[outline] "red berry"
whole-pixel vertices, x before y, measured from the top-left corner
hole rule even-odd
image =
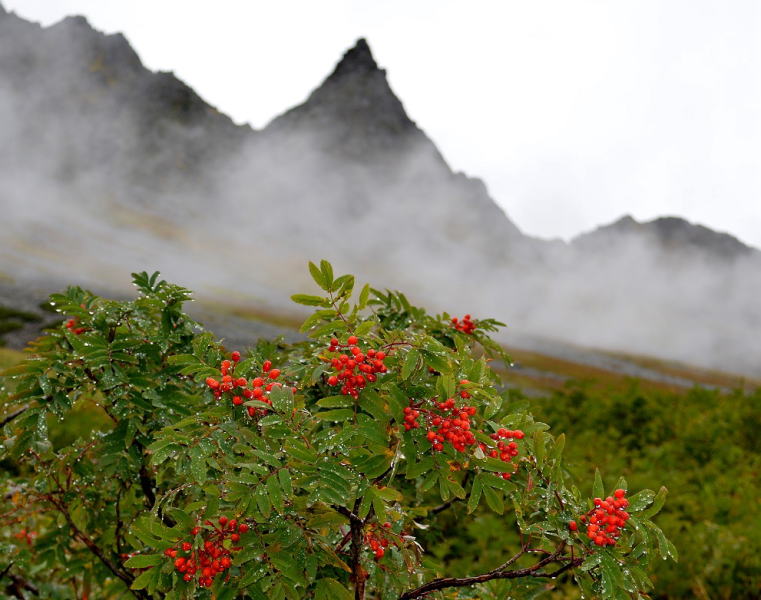
[[[577,523],[575,521],[571,520],[569,523],[569,529],[574,532],[576,532],[578,529]]]
[[[269,378],[274,380],[278,378],[281,372],[279,369],[272,369],[269,373]]]
[[[267,372],[271,369],[272,365],[271,361],[269,360],[265,360],[262,366],[262,370],[263,372]]]
[[[350,336],[347,341],[348,344],[351,345],[356,345],[358,342],[358,338],[355,336]]]
[[[232,361],[236,362],[240,361],[241,356],[240,352],[236,351],[233,351],[235,352],[232,352],[231,357]]]
[[[241,523],[238,528],[238,530],[240,533],[244,533],[248,532],[249,528],[249,526],[245,523]]]
[[[614,494],[616,498],[622,498],[625,496],[626,492],[624,489],[619,489],[615,490]]]

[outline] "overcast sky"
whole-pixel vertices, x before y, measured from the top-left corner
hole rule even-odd
[[[523,231],[538,236],[567,238],[630,213],[639,220],[674,214],[734,235],[761,248],[761,2],[754,0],[553,1],[337,0],[214,0],[0,0],[5,7],[28,19],[50,24],[69,14],[84,14],[98,30],[124,33],[149,69],[173,71],[209,102],[238,121],[259,128],[285,109],[304,100],[358,37],[365,37],[411,117],[437,144],[453,168],[484,179],[493,197]]]

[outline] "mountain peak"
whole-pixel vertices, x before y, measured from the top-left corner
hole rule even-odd
[[[707,257],[726,260],[731,260],[741,256],[753,255],[756,251],[729,234],[712,230],[704,226],[692,223],[680,217],[672,216],[659,217],[650,221],[638,221],[627,215],[608,225],[601,226],[594,230],[576,237],[573,242],[577,247],[588,250],[609,252],[611,248],[628,240],[638,240],[657,251],[664,251],[673,256],[683,253],[700,253]]]
[[[323,151],[349,158],[366,161],[380,153],[386,156],[399,156],[403,147],[423,145],[436,163],[443,163],[440,155],[423,133],[408,116],[401,102],[390,87],[384,70],[379,68],[365,39],[360,37],[353,47],[346,51],[330,75],[310,95],[304,103],[293,108],[275,119],[267,128],[270,132],[288,130],[311,131],[314,135],[313,139]]]
[[[373,56],[370,48],[365,38],[359,38],[354,46],[345,52],[341,60],[336,66],[328,80],[335,79],[360,72],[372,72],[380,70]]]

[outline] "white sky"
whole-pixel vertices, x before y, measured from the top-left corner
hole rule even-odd
[[[448,1],[444,0],[214,0],[0,0],[7,9],[46,25],[70,14],[84,14],[98,30],[124,33],[149,69],[173,71],[222,112],[258,128],[308,95],[358,37],[367,37],[375,56],[410,115],[437,144],[453,168],[484,179],[493,197],[524,232],[544,237],[568,237],[631,213],[637,220],[675,214],[736,236],[761,248],[761,3],[754,0],[555,0]]]

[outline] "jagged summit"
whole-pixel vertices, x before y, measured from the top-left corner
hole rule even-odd
[[[336,79],[362,71],[369,72],[380,70],[372,54],[372,52],[365,38],[360,38],[353,47],[346,51],[341,60],[336,66],[329,79]]]
[[[344,55],[330,75],[309,96],[306,101],[278,117],[266,128],[270,131],[280,133],[286,130],[306,129],[314,133],[314,138],[319,138],[320,150],[343,158],[368,160],[383,155],[397,155],[413,146],[425,146],[427,152],[432,160],[443,165],[443,159],[427,137],[408,116],[403,105],[388,83],[385,71],[379,68],[365,39],[361,38]]]

